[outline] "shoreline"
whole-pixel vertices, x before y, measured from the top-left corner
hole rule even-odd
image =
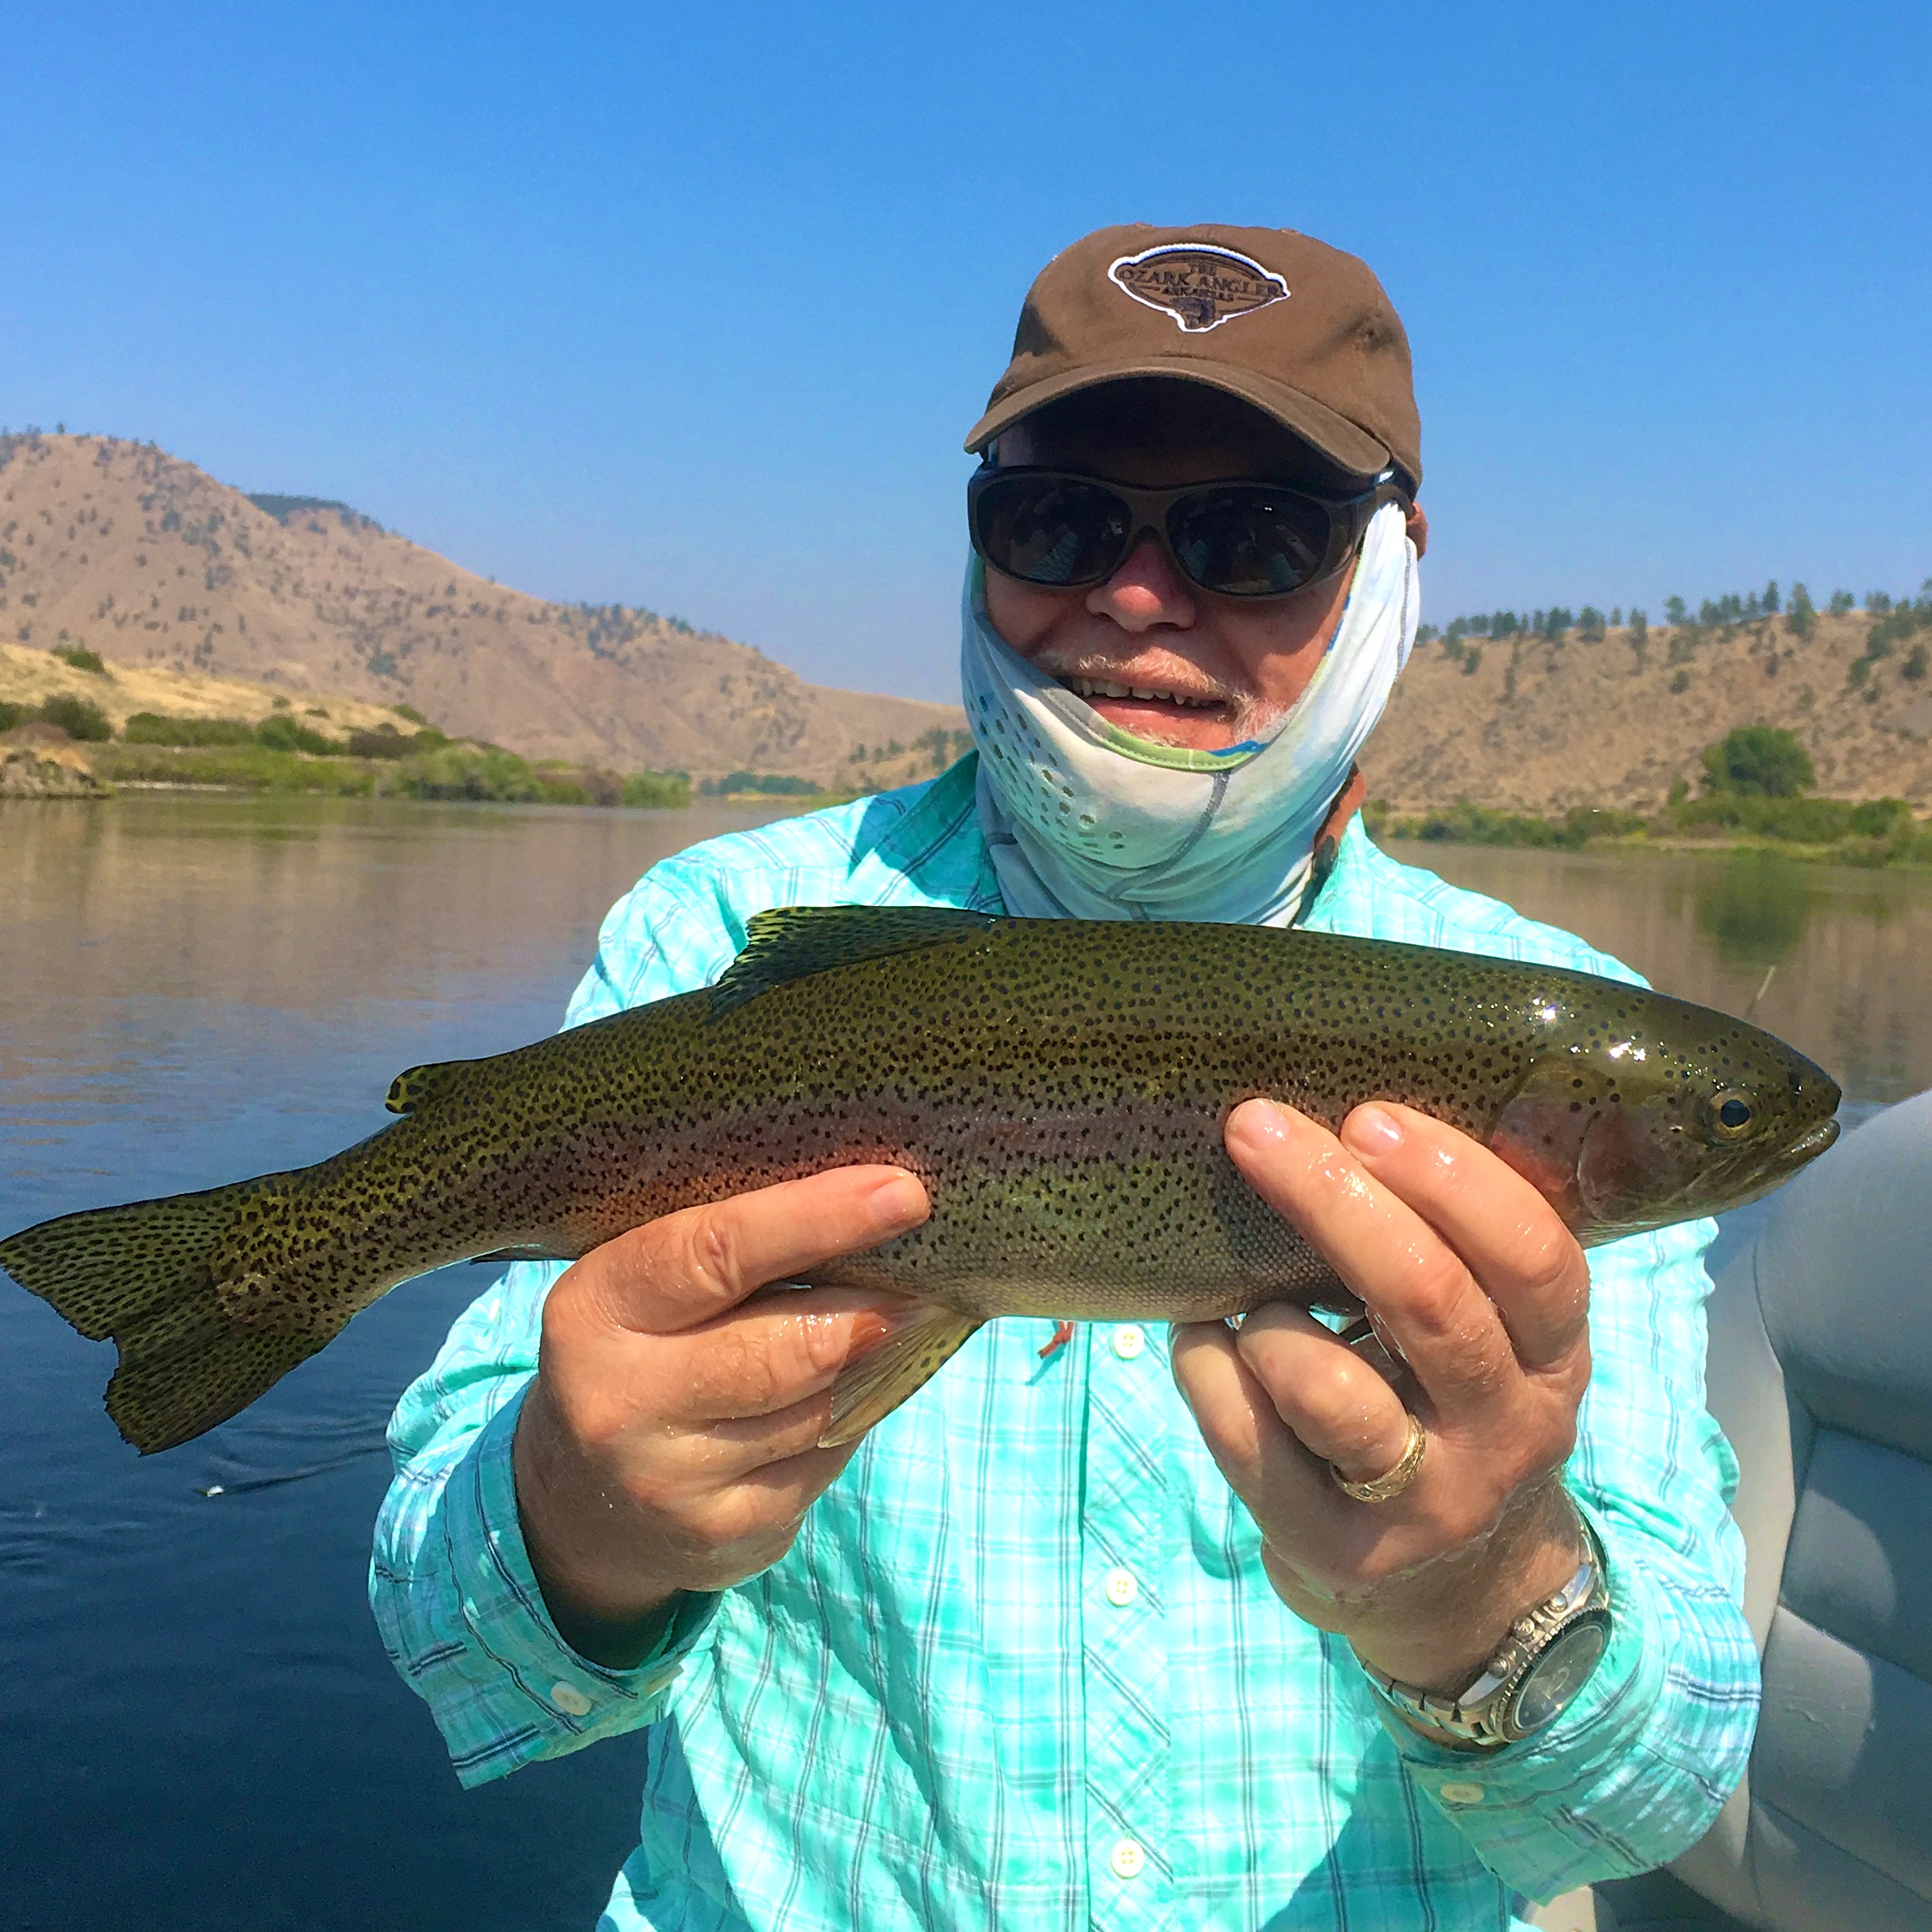
[[[1932,826],[1900,812],[1883,832],[1807,839],[1757,828],[1706,823],[1689,826],[1626,814],[1572,812],[1562,820],[1470,807],[1462,800],[1454,808],[1418,814],[1398,814],[1372,800],[1363,812],[1365,828],[1378,844],[1404,846],[1684,855],[1760,853],[1800,863],[1856,870],[1932,871]],[[527,768],[500,791],[483,787],[385,785],[376,782],[385,772],[339,774],[351,783],[300,783],[297,774],[277,774],[278,782],[255,778],[117,777],[92,790],[56,789],[10,793],[0,787],[0,802],[108,804],[118,794],[167,794],[238,800],[306,797],[444,804],[509,804],[578,809],[687,812],[699,805],[770,808],[774,819],[827,809],[871,794],[849,791],[783,795],[756,791],[700,794],[688,787],[598,787],[597,791]],[[1851,810],[1843,801],[1806,800],[1803,804]],[[54,769],[70,777],[74,767],[64,759]],[[1588,823],[1594,816],[1610,821],[1598,830]],[[312,761],[340,768],[348,760]]]

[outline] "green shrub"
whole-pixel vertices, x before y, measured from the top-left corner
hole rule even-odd
[[[1466,799],[1458,799],[1452,808],[1432,811],[1419,821],[1407,821],[1397,827],[1397,834],[1432,842],[1449,842],[1544,849],[1582,845],[1588,833],[1533,816],[1472,806]]]
[[[171,717],[143,712],[132,715],[127,720],[121,735],[127,743],[191,747],[203,747],[249,744],[255,741],[255,728],[241,719]]]
[[[98,675],[106,675],[106,665],[96,652],[83,646],[57,646],[53,650],[52,655],[73,668]]]
[[[700,791],[717,796],[743,792],[779,796],[816,796],[821,788],[815,781],[789,774],[759,774],[741,769],[716,779],[701,782]],[[887,757],[901,756],[905,748],[894,740],[887,747]]]
[[[66,731],[71,738],[83,742],[106,742],[112,737],[112,726],[99,707],[87,700],[63,694],[48,698],[38,709],[41,720]]]
[[[560,802],[546,792],[546,782],[523,760],[505,751],[452,745],[409,757],[400,764],[392,789],[404,795],[425,799],[519,803]]]
[[[27,715],[25,707],[12,702],[0,701],[0,732],[10,731],[15,728]]]
[[[1853,833],[1864,837],[1884,837],[1902,826],[1912,823],[1912,808],[1905,800],[1893,797],[1884,797],[1879,799],[1863,802],[1852,808],[1849,818],[1849,829]]]
[[[1795,734],[1786,729],[1759,725],[1734,728],[1720,744],[1706,749],[1702,755],[1706,791],[1777,798],[1794,798],[1812,787],[1816,775],[1811,758]]]
[[[268,750],[280,752],[300,752],[318,757],[342,756],[347,747],[281,714],[266,718],[254,730],[255,742]]]
[[[622,803],[626,808],[683,808],[691,804],[691,789],[688,776],[681,773],[639,772],[627,775],[622,781]]]
[[[1853,807],[1848,801],[1720,791],[1679,807],[1675,814],[1677,823],[1685,830],[1703,826],[1742,832],[1784,842],[1827,845],[1847,836],[1852,830]]]
[[[417,749],[412,739],[405,736],[386,722],[373,729],[351,729],[345,743],[349,755],[359,757],[399,760]]]

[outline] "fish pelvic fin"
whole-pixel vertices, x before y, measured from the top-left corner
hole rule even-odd
[[[116,1342],[120,1362],[106,1394],[107,1410],[124,1440],[146,1454],[177,1445],[229,1419],[334,1336],[348,1315],[318,1328],[268,1329],[239,1322],[224,1304],[213,1266],[218,1246],[246,1205],[287,1177],[270,1175],[217,1189],[66,1215],[0,1240],[0,1265],[19,1284],[46,1301],[84,1336]]]
[[[842,1372],[831,1389],[831,1421],[820,1440],[820,1447],[839,1447],[857,1440],[922,1388],[983,1323],[936,1304],[922,1305],[884,1344]]]

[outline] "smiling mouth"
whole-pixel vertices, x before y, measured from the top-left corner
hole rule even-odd
[[[1059,681],[1076,695],[1090,701],[1096,698],[1162,704],[1187,709],[1211,710],[1222,708],[1224,698],[1187,694],[1162,687],[1133,685],[1092,677],[1068,676]]]

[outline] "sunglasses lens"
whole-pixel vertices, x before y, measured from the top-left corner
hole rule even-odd
[[[1293,590],[1318,575],[1328,554],[1332,525],[1327,508],[1306,497],[1252,487],[1239,487],[1202,491],[1175,504],[1168,517],[1169,539],[1177,561],[1194,581],[1207,589],[1232,596],[1269,596]]]
[[[1072,586],[1100,581],[1118,566],[1129,534],[1130,517],[1125,503],[1103,486],[1075,479],[1015,476],[989,482],[976,497],[973,534],[980,553],[997,568],[1011,576],[1042,585]]]

